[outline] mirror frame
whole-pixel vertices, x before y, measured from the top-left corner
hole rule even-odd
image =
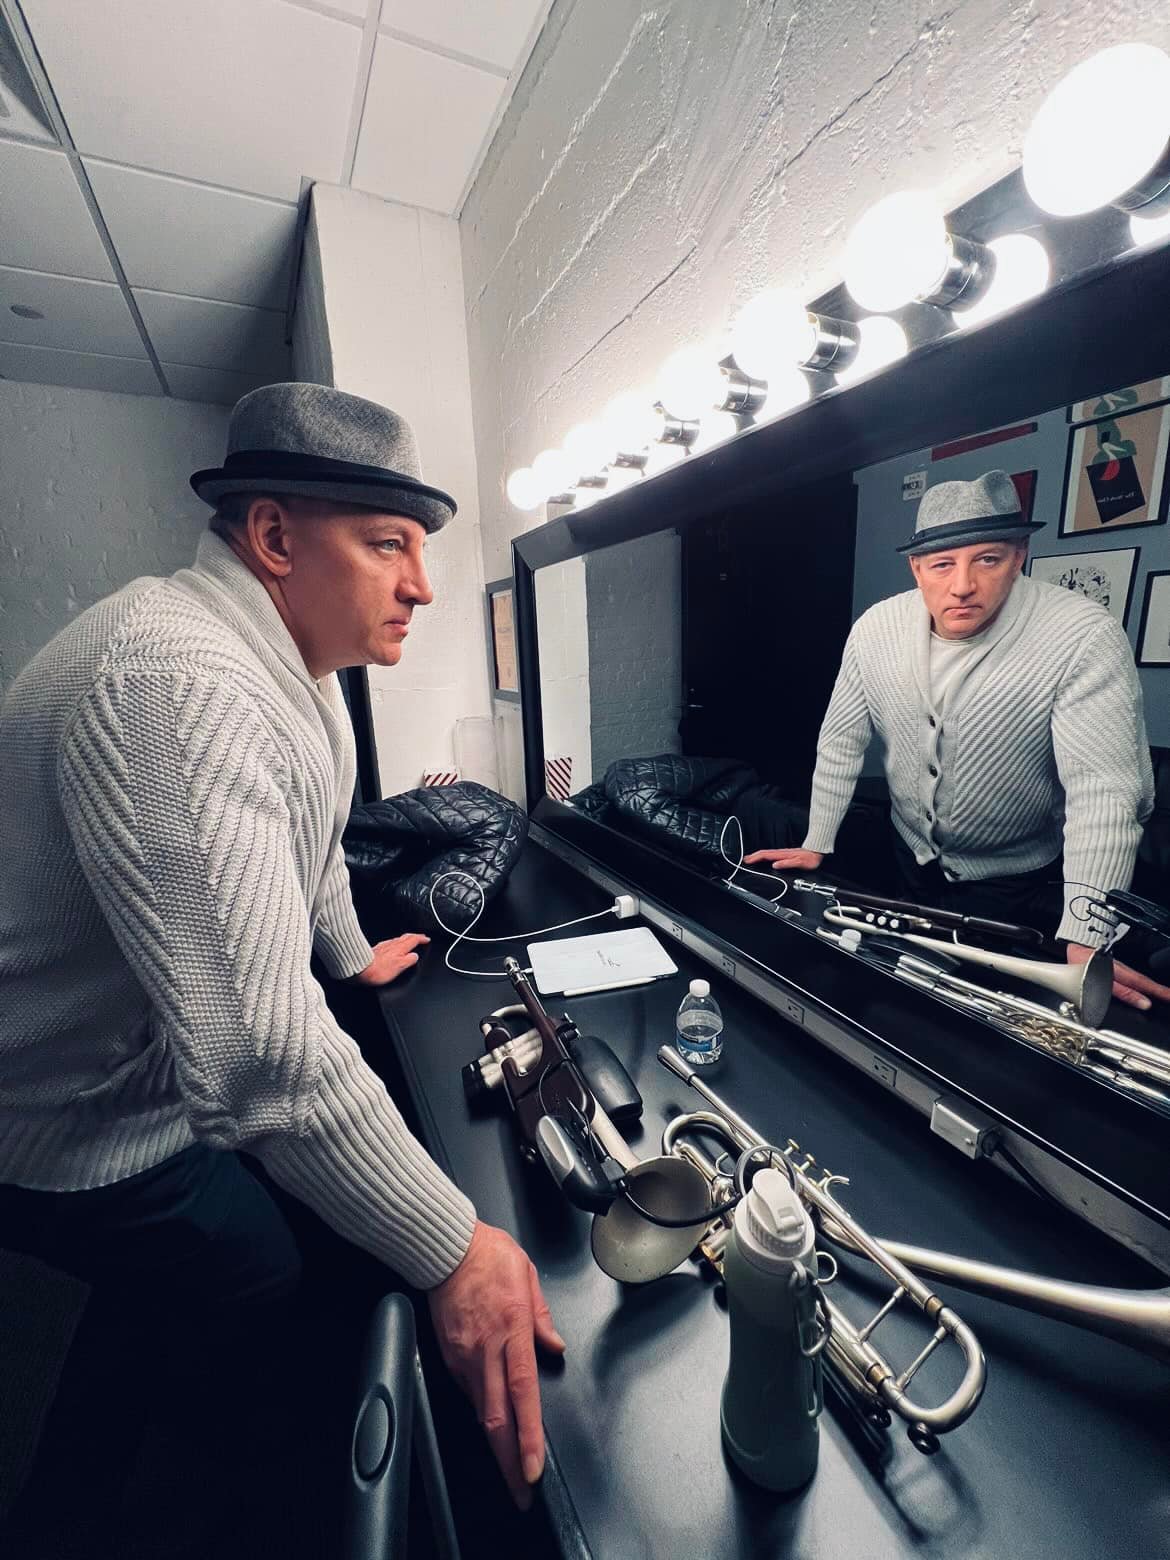
[[[843,969],[843,954],[744,902],[665,854],[546,797],[534,574],[542,567],[710,517],[721,510],[990,428],[1010,424],[1116,386],[1152,379],[1170,366],[1170,310],[1163,304],[1136,321],[1134,298],[1170,299],[1170,241],[1097,262],[1012,312],[967,333],[955,332],[912,348],[907,358],[865,380],[839,388],[581,512],[569,512],[515,538],[512,547],[527,793],[534,837],[608,889],[639,891],[645,917],[688,945],[921,1111],[943,1095],[966,1103],[1073,1179],[1060,1198],[1134,1248],[1170,1253],[1170,1156],[1165,1153],[1166,1115],[903,983],[855,958]],[[838,292],[824,311],[845,312]]]

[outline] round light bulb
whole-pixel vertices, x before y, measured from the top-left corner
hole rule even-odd
[[[1140,247],[1154,243],[1165,237],[1170,236],[1170,211],[1160,217],[1143,217],[1140,212],[1132,215],[1130,219],[1130,233],[1135,246]]]
[[[638,484],[642,479],[643,474],[640,468],[633,466],[612,465],[608,468],[606,486],[602,491],[605,497]]]
[[[654,408],[652,396],[641,392],[624,392],[608,403],[602,419],[611,458],[614,452],[628,454],[638,453],[656,437],[661,420]]]
[[[718,347],[706,343],[687,346],[675,352],[663,363],[655,383],[656,394],[666,411],[675,418],[686,421],[698,419],[714,408],[721,407],[727,393],[727,380],[718,363]]]
[[[531,470],[545,497],[562,493],[572,486],[580,474],[575,468],[575,462],[561,449],[545,449],[533,460]]]
[[[767,378],[767,392],[761,412],[756,414],[758,419],[770,420],[809,401],[811,394],[809,380],[796,368],[790,367]]]
[[[753,298],[736,317],[731,330],[731,349],[739,370],[753,379],[769,381],[784,369],[809,360],[815,348],[816,332],[808,311],[796,292],[782,288],[769,288]]]
[[[896,310],[917,299],[931,294],[946,273],[949,256],[946,225],[940,208],[926,193],[905,190],[887,197],[870,208],[854,226],[845,245],[844,278],[848,292],[861,307],[877,312]]]
[[[987,246],[995,256],[995,274],[988,291],[969,308],[954,308],[954,318],[960,328],[969,328],[1006,311],[1045,291],[1049,285],[1051,269],[1048,253],[1038,240],[1026,234],[1009,234],[991,241]]]
[[[735,436],[740,429],[735,415],[725,411],[714,411],[701,419],[698,436],[691,446],[691,455],[697,455],[718,445]]]
[[[1083,214],[1115,201],[1142,179],[1157,163],[1170,139],[1170,56],[1152,44],[1130,43],[1108,47],[1075,67],[1050,93],[1033,120],[1023,146],[1023,176],[1028,193],[1039,208],[1058,217]]]
[[[597,422],[577,423],[568,433],[563,442],[563,448],[576,467],[576,475],[589,474],[601,470],[613,453],[612,444],[603,425]]]
[[[885,316],[878,315],[866,317],[857,322],[860,335],[860,346],[852,364],[835,375],[839,384],[850,384],[883,368],[907,354],[908,342],[904,331],[898,322]]]
[[[545,496],[540,483],[530,467],[522,467],[513,471],[508,478],[506,484],[507,497],[514,506],[522,510],[533,510],[544,502]]]
[[[607,491],[606,486],[579,486],[574,489],[574,508],[579,510],[587,509],[604,497]]]

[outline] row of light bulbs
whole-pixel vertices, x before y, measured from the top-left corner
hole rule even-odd
[[[925,193],[907,191],[885,197],[862,216],[846,240],[844,286],[866,315],[852,322],[812,313],[792,290],[771,287],[746,304],[725,338],[686,346],[671,355],[659,371],[652,394],[627,392],[613,399],[597,422],[577,424],[557,449],[546,449],[507,478],[507,497],[519,509],[531,511],[556,496],[581,508],[722,442],[740,430],[742,417],[773,418],[811,399],[814,382],[827,387],[868,376],[907,354],[907,334],[890,314],[913,303],[950,310],[956,327],[969,329],[1045,291],[1052,271],[1045,247],[1030,235],[1012,233],[981,244],[949,230],[940,205]],[[1078,216],[1111,204],[1129,213],[1134,245],[1152,242],[1170,232],[1170,56],[1150,44],[1122,44],[1105,49],[1071,70],[1041,106],[1024,141],[1023,176],[1029,195],[1040,210],[1056,217]],[[1107,124],[1109,136],[1086,137],[1085,126]]]

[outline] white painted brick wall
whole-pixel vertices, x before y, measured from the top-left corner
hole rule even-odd
[[[220,463],[224,450],[228,409],[210,404],[0,381],[0,690],[73,615],[140,575],[165,575],[190,563],[209,512],[190,490],[186,480],[195,469]]]
[[[1048,89],[1076,62],[1112,42],[1141,39],[1170,47],[1170,7],[1163,0],[756,0],[557,0],[461,217],[486,577],[507,573],[509,538],[539,521],[509,508],[502,486],[507,472],[561,439],[573,422],[595,415],[616,392],[646,385],[667,353],[693,334],[723,327],[731,311],[768,283],[789,282],[811,298],[839,279],[841,247],[850,224],[879,194],[914,185],[934,187],[949,206],[1016,165],[1029,119]],[[1104,122],[1085,134],[1108,136]]]

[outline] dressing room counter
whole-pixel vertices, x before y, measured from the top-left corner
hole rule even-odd
[[[691,1262],[648,1287],[624,1289],[596,1268],[589,1250],[589,1217],[564,1203],[541,1168],[524,1165],[502,1090],[496,1114],[472,1114],[464,1100],[459,1069],[481,1052],[479,1018],[515,998],[506,979],[467,979],[444,968],[445,939],[436,939],[412,975],[381,994],[383,1013],[430,1151],[475,1201],[480,1218],[509,1230],[531,1255],[567,1351],[563,1365],[542,1365],[542,1396],[549,1453],[542,1493],[564,1554],[608,1560],[715,1560],[735,1556],[800,1556],[802,1560],[892,1560],[912,1554],[956,1560],[1105,1560],[1106,1556],[1170,1557],[1165,1427],[1170,1411],[1170,1366],[1071,1326],[939,1285],[942,1295],[977,1332],[988,1359],[984,1401],[931,1459],[912,1449],[901,1423],[876,1434],[827,1389],[818,1474],[805,1492],[783,1499],[754,1488],[728,1463],[720,1444],[719,1397],[728,1357],[728,1326],[719,1285]],[[724,1056],[709,1081],[760,1133],[783,1144],[790,1137],[851,1184],[839,1193],[843,1205],[872,1233],[1081,1282],[1153,1287],[1158,1276],[1063,1210],[931,1136],[925,1119],[669,941],[680,974],[656,984],[545,1004],[612,1045],[644,1096],[644,1119],[626,1134],[639,1156],[655,1155],[665,1121],[702,1103],[655,1061],[691,976],[708,976],[725,1014]],[[604,909],[612,897],[532,843],[474,935],[519,932]],[[829,1293],[854,1320],[863,1320],[886,1296],[864,1264],[851,1264]],[[874,1340],[901,1369],[918,1350],[921,1329],[895,1316]],[[505,953],[524,958],[523,944],[463,944],[455,963],[500,971]],[[937,1356],[915,1381],[921,1396],[952,1387],[958,1377]],[[556,936],[617,927],[604,919]]]

